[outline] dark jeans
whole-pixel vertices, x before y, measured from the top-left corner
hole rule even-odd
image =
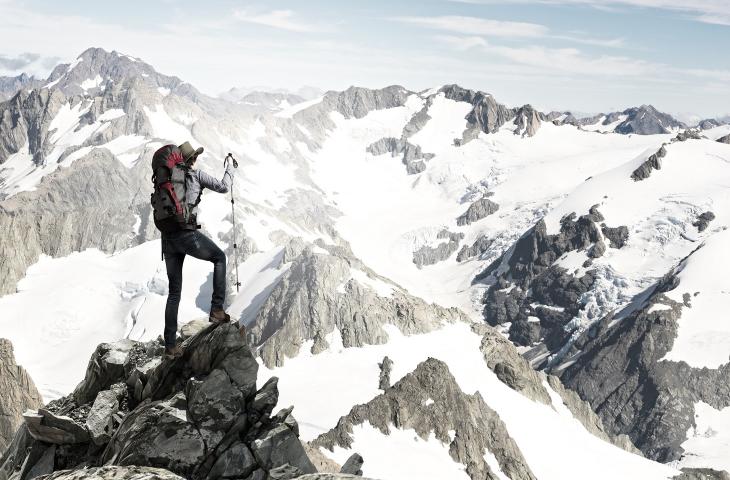
[[[167,273],[169,284],[169,292],[166,305],[164,337],[166,346],[171,347],[175,346],[177,327],[178,310],[181,294],[183,265],[186,254],[202,260],[213,262],[214,266],[213,279],[213,290],[211,302],[211,308],[222,308],[225,299],[226,277],[226,255],[213,241],[197,230],[186,230],[179,232],[164,234],[162,240]]]

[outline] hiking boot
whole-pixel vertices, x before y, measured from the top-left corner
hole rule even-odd
[[[215,308],[210,311],[209,321],[213,323],[219,323],[217,324],[227,323],[231,321],[230,315],[225,312],[222,308]]]
[[[165,348],[165,355],[164,353],[165,358],[169,359],[173,359],[178,358],[182,356],[183,352],[182,348],[178,345],[175,346],[170,348]]]

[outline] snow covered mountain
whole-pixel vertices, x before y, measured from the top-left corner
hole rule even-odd
[[[725,319],[730,303],[727,246],[730,145],[717,141],[730,135],[729,124],[694,131],[648,105],[580,121],[567,114],[539,112],[529,105],[510,108],[488,94],[448,85],[417,93],[396,85],[377,90],[353,87],[302,102],[268,95],[210,98],[178,78],[162,75],[138,58],[91,48],[70,65],[59,65],[42,85],[22,84],[0,107],[0,294],[0,337],[12,340],[18,362],[28,370],[46,401],[68,394],[84,376],[87,361],[98,343],[122,339],[153,340],[160,334],[167,282],[149,206],[149,157],[161,145],[189,140],[206,148],[198,167],[220,176],[223,156],[231,151],[241,162],[234,184],[241,292],[229,291],[228,309],[248,330],[261,364],[259,381],[278,376],[279,406],[294,405],[302,440],[341,465],[354,451],[364,456],[363,474],[375,478],[656,478],[691,477],[690,467],[730,471],[730,330]],[[200,205],[203,230],[227,250],[230,278],[235,274],[230,201],[208,192]],[[180,319],[189,321],[206,314],[211,281],[208,263],[186,261]]]

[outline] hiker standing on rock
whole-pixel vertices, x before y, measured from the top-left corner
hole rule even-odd
[[[205,150],[201,147],[195,150],[188,141],[177,147],[173,145],[166,145],[154,153],[152,164],[155,190],[151,197],[155,224],[161,232],[162,240],[162,254],[165,261],[169,285],[169,290],[165,312],[164,338],[167,356],[179,356],[182,350],[176,344],[177,320],[182,284],[183,263],[186,255],[214,263],[213,288],[209,321],[216,323],[228,323],[231,317],[223,310],[226,290],[226,255],[212,240],[199,231],[200,225],[197,224],[197,207],[200,202],[202,191],[206,188],[219,193],[228,193],[233,179],[233,165],[229,161],[222,179],[218,180],[206,173],[193,168],[198,156]]]

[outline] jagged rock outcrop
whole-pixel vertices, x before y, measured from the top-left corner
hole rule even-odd
[[[576,343],[581,346],[581,354],[560,374],[563,383],[591,405],[609,432],[614,435],[626,434],[647,457],[663,462],[678,460],[684,451],[681,445],[686,439],[688,429],[694,425],[694,404],[700,400],[718,409],[730,406],[730,392],[724,386],[730,384],[730,364],[726,364],[717,369],[695,368],[684,362],[660,361],[670,351],[677,335],[678,320],[685,305],[670,299],[664,293],[678,286],[678,277],[671,271],[650,290],[648,298],[613,326],[613,315],[608,315],[582,334]],[[662,309],[651,309],[656,302],[665,305]]]
[[[701,130],[706,130],[717,127],[721,125],[721,122],[716,119],[703,119],[698,123],[697,127]]]
[[[393,365],[393,361],[387,356],[385,356],[382,361],[379,365],[380,370],[379,381],[379,389],[383,390],[387,390],[391,385],[391,381],[390,377]]]
[[[686,125],[678,121],[666,113],[660,112],[650,105],[643,105],[640,107],[634,107],[620,112],[624,115],[628,115],[626,119],[616,127],[614,131],[621,134],[636,134],[641,135],[664,134],[669,133],[672,128],[686,128]],[[608,124],[613,122],[608,119],[607,117]]]
[[[344,249],[331,248],[329,254],[316,253],[308,246],[299,243],[299,248],[284,257],[281,262],[292,262],[256,316],[250,331],[254,343],[259,346],[258,353],[267,366],[281,366],[286,359],[297,355],[302,344],[308,340],[313,340],[312,353],[320,353],[328,348],[327,336],[335,331],[346,348],[385,343],[388,337],[382,325],[393,324],[406,334],[428,332],[446,323],[465,319],[465,315],[456,309],[448,309],[429,304],[406,293],[397,286],[378,276]]]
[[[679,132],[674,138],[670,140],[670,143],[683,142],[690,140],[702,140],[703,136],[698,129],[690,128]]]
[[[431,265],[448,259],[453,253],[457,251],[460,242],[464,237],[464,233],[454,233],[444,229],[437,234],[437,239],[446,241],[440,243],[434,247],[426,244],[413,252],[413,263],[420,268],[427,265]]]
[[[28,409],[38,408],[43,404],[42,399],[28,373],[20,366],[16,364],[12,344],[9,340],[0,338],[0,452],[4,451],[12,439],[17,429],[23,420],[22,413]]]
[[[441,88],[439,92],[444,94],[446,98],[456,101],[470,103],[473,108],[466,116],[467,126],[462,135],[461,144],[466,143],[477,137],[479,132],[492,133],[496,131],[503,125],[515,117],[515,111],[499,103],[489,94],[481,92],[465,89],[457,85],[447,85]]]
[[[710,211],[706,211],[699,215],[698,217],[692,225],[696,227],[699,232],[706,230],[710,223],[716,218],[714,213]]]
[[[468,225],[484,218],[498,211],[499,205],[491,200],[486,196],[470,204],[466,211],[456,219],[458,226]]]
[[[726,135],[717,139],[717,142],[726,144],[730,144],[730,135]]]
[[[0,158],[0,164],[4,163],[10,155],[19,152],[27,145],[28,151],[36,165],[43,164],[45,157],[50,153],[51,145],[49,141],[49,129],[52,121],[63,105],[68,101],[66,96],[59,90],[35,89],[31,91],[21,90],[7,101],[0,104]],[[75,99],[72,103],[79,103],[81,99]]]
[[[452,459],[465,465],[467,474],[473,479],[495,479],[501,478],[490,467],[484,457],[484,452],[491,452],[496,459],[503,474],[514,480],[535,478],[515,441],[510,436],[498,414],[488,406],[479,394],[469,395],[462,391],[445,363],[430,357],[389,389],[366,404],[356,406],[339,420],[336,427],[313,441],[313,445],[331,450],[336,447],[351,448],[353,440],[353,427],[367,422],[385,435],[389,434],[393,428],[412,429],[424,440],[433,434],[437,440],[447,445]]]
[[[390,152],[392,157],[402,156],[402,163],[406,166],[407,174],[415,174],[420,173],[426,169],[426,162],[435,156],[431,153],[424,153],[420,146],[414,145],[403,139],[388,137],[379,140],[366,147],[366,151],[374,155],[381,155]]]
[[[657,152],[653,154],[636,169],[632,172],[631,177],[633,181],[640,181],[648,178],[653,170],[661,170],[661,159],[665,157],[667,152],[664,144]]]
[[[730,480],[730,473],[707,468],[681,468],[682,474],[673,477],[673,480]]]
[[[477,277],[477,282],[494,276],[494,281],[486,292],[484,313],[486,321],[492,326],[509,323],[509,338],[518,345],[527,346],[543,345],[553,357],[536,350],[534,356],[543,367],[551,365],[569,352],[578,330],[587,326],[575,321],[584,306],[578,301],[582,295],[590,290],[596,278],[594,271],[587,269],[579,276],[553,263],[563,255],[576,250],[585,252],[587,268],[591,259],[602,255],[606,248],[601,229],[610,227],[598,227],[604,219],[595,205],[588,213],[576,219],[574,213],[566,216],[561,221],[560,231],[554,235],[547,234],[545,222],[541,220],[506,252]],[[617,237],[621,240],[623,228],[616,227]],[[617,244],[613,240],[610,247],[617,248]]]
[[[514,123],[516,127],[515,134],[531,137],[536,134],[543,120],[545,120],[545,116],[536,110],[530,105],[525,105],[515,112],[515,118]]]
[[[0,459],[0,479],[28,480],[36,473],[45,474],[60,470],[73,470],[56,474],[57,478],[77,478],[88,467],[103,467],[90,473],[101,478],[171,478],[167,473],[150,471],[148,467],[165,469],[184,478],[197,479],[237,478],[242,479],[291,478],[316,472],[298,437],[298,426],[290,407],[270,415],[279,397],[275,378],[269,379],[261,389],[256,388],[258,364],[237,326],[210,324],[182,343],[183,355],[179,358],[162,358],[162,345],[155,341],[146,343],[126,341],[100,345],[90,360],[86,377],[73,394],[51,403],[45,408],[26,413],[26,422],[17,432],[10,447]]]
[[[457,262],[462,262],[481,255],[489,250],[493,243],[493,240],[481,234],[471,246],[463,245],[456,258]]]
[[[43,83],[40,79],[37,79],[33,76],[29,76],[25,73],[21,73],[20,75],[13,77],[0,77],[0,102],[4,101],[13,96],[21,89],[30,90],[41,87]]]
[[[180,79],[159,74],[153,67],[137,58],[132,57],[115,51],[109,52],[101,48],[92,48],[85,50],[72,64],[61,64],[55,67],[48,78],[49,88],[55,88],[61,90],[67,95],[80,95],[97,93],[106,89],[115,82],[124,81],[131,78],[142,78],[149,82],[154,82],[155,87],[165,88],[169,90],[173,90],[183,83]]]
[[[17,281],[23,276],[28,266],[37,261],[41,253],[56,257],[93,247],[109,253],[141,243],[159,235],[152,222],[148,196],[139,193],[149,190],[149,165],[142,161],[130,170],[123,166],[107,149],[94,149],[83,159],[76,161],[72,168],[60,169],[44,178],[35,191],[23,192],[0,202],[0,231],[5,232],[0,238],[0,255],[4,260],[0,265],[0,295],[14,292]],[[135,232],[136,215],[142,219],[139,231]],[[110,208],[124,204],[127,208]]]
[[[46,476],[36,477],[40,480],[182,480],[184,478],[167,470],[158,468],[134,466],[106,466],[79,470],[66,470],[55,472]]]

